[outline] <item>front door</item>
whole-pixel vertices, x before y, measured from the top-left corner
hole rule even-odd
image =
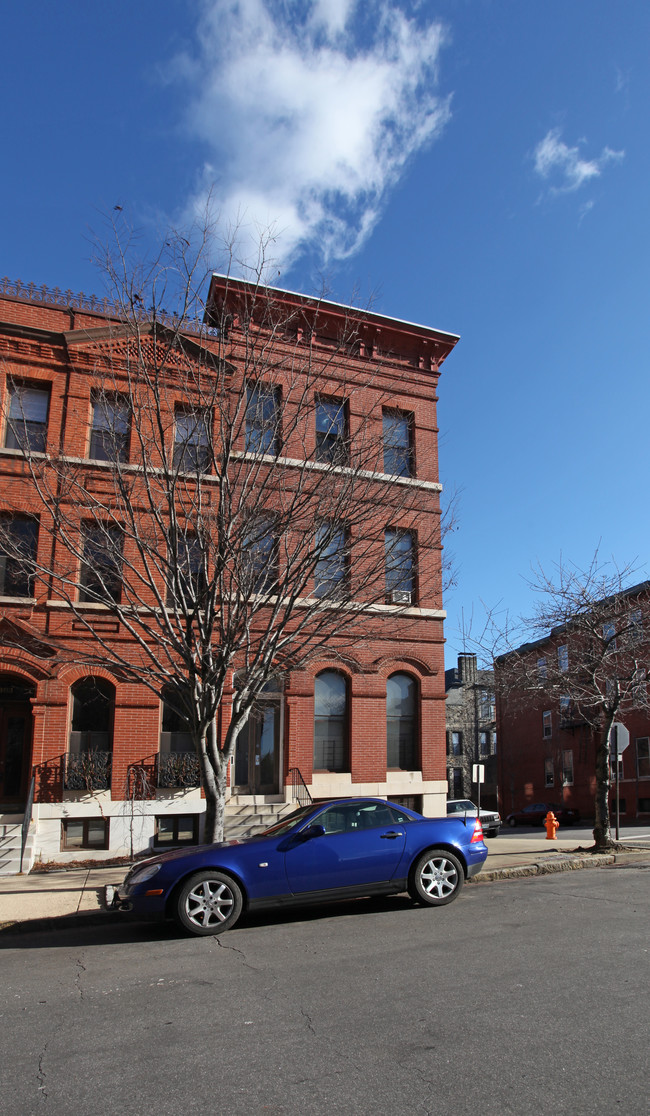
[[[31,688],[19,682],[0,680],[0,804],[18,804],[25,801],[27,790],[27,776],[31,751],[32,723],[32,708],[29,699]]]
[[[254,794],[273,794],[278,792],[279,778],[280,703],[278,699],[262,700],[256,703],[244,728],[240,731],[237,742],[235,764],[235,793]]]

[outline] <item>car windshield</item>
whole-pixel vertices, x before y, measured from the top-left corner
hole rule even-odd
[[[450,802],[447,807],[448,813],[463,813],[471,810],[476,812],[477,808],[470,800],[462,800],[455,802]]]
[[[310,805],[302,807],[294,811],[285,817],[279,822],[263,831],[259,836],[280,836],[291,829],[304,818],[308,814],[313,811],[314,807],[311,803]]]

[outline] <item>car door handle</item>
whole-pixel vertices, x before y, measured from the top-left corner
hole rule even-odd
[[[392,831],[380,835],[382,839],[388,839],[393,840],[402,835],[397,832]]]

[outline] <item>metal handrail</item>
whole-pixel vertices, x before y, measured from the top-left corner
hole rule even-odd
[[[304,806],[313,802],[313,797],[308,789],[300,770],[296,767],[290,768],[288,774],[291,780],[292,797],[292,801],[298,801],[299,806]]]
[[[22,875],[24,854],[26,846],[29,828],[31,823],[31,818],[35,792],[35,775],[33,772],[26,803],[22,826],[21,847],[20,866],[19,871]]]

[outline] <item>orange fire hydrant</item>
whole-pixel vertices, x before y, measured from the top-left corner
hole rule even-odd
[[[556,840],[556,832],[559,827],[559,823],[553,812],[549,810],[544,821],[544,823],[547,833],[546,840]]]

